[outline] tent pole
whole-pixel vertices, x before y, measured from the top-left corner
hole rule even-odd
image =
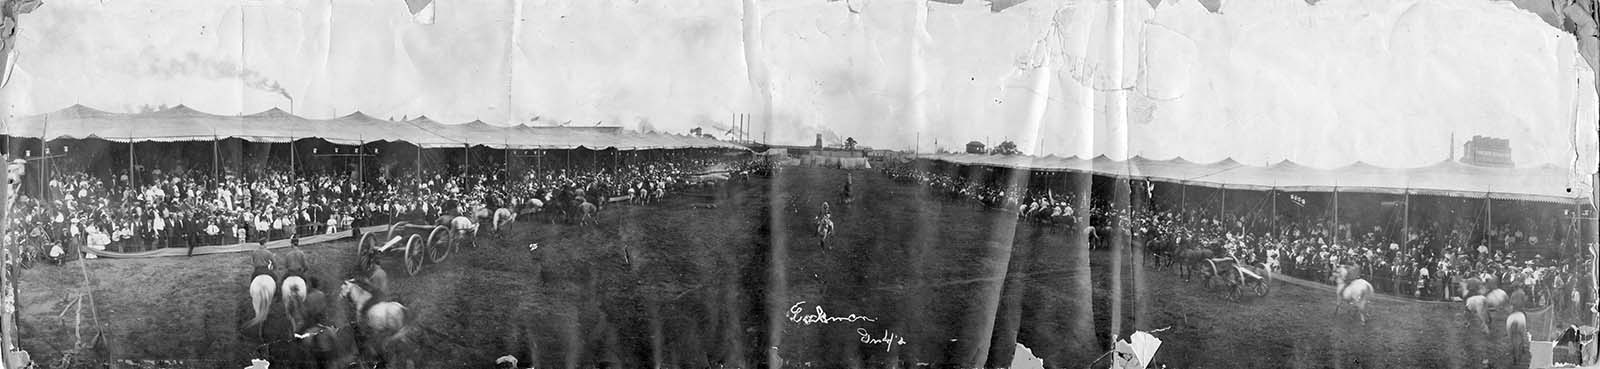
[[[361,137],[358,142],[358,165],[356,179],[356,191],[359,191],[360,187],[365,180],[364,163],[365,152],[364,147],[364,137]]]
[[[39,199],[46,201],[52,200],[49,197],[49,190],[47,187],[46,177],[48,177],[48,164],[51,153],[48,147],[48,142],[43,138],[41,138],[41,146],[42,160],[40,160],[39,171]]]
[[[220,167],[219,138],[214,129],[213,146],[213,181],[213,189],[215,189],[217,184],[220,182]]]
[[[1338,244],[1338,229],[1339,225],[1338,220],[1338,190],[1336,185],[1333,189],[1333,216],[1332,220],[1333,226],[1330,233],[1330,239],[1334,244]]]
[[[1402,233],[1401,237],[1402,243],[1409,252],[1410,250],[1410,243],[1411,238],[1409,232],[1409,189],[1406,189],[1404,195],[1403,221],[1402,224]]]
[[[129,163],[128,178],[128,185],[130,188],[134,188],[134,183],[135,179],[134,168],[135,157],[134,152],[134,138],[130,135],[128,138],[129,149],[128,152]]]
[[[1180,183],[1180,209],[1187,210],[1186,199],[1187,189],[1188,185]]]

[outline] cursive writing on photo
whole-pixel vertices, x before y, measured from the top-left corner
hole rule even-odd
[[[882,335],[878,337],[874,337],[862,328],[857,328],[856,331],[860,337],[860,342],[865,344],[874,345],[880,344],[885,345],[885,352],[890,351],[896,345],[904,346],[906,342],[903,337],[885,330]]]
[[[803,301],[793,304],[788,311],[787,317],[791,322],[798,323],[805,325],[818,324],[825,324],[841,322],[853,322],[862,321],[875,322],[876,319],[864,316],[853,314],[835,317],[829,316],[820,305],[816,306],[814,314],[805,314],[805,309],[801,308],[806,302]]]

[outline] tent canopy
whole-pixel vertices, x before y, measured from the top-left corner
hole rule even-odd
[[[1102,155],[1091,159],[1071,158],[962,154],[936,154],[922,158],[964,165],[994,166],[1023,170],[1075,172],[1226,189],[1271,190],[1298,192],[1351,192],[1428,195],[1567,203],[1586,203],[1590,185],[1588,177],[1551,165],[1527,168],[1500,168],[1473,166],[1453,161],[1444,161],[1425,167],[1404,169],[1379,167],[1360,162],[1334,169],[1317,169],[1285,160],[1268,166],[1247,166],[1230,159],[1208,164],[1193,163],[1180,157],[1168,160],[1155,160],[1136,156],[1124,161],[1112,160]]]
[[[145,141],[169,142],[198,141],[234,137],[254,142],[281,143],[303,138],[320,138],[335,144],[351,145],[376,141],[402,141],[426,148],[441,148],[477,145],[505,149],[571,149],[580,147],[597,150],[615,149],[621,150],[707,148],[746,149],[742,146],[710,139],[658,133],[629,132],[617,127],[559,127],[495,126],[479,121],[455,124],[440,123],[424,116],[404,121],[383,120],[358,112],[332,119],[307,119],[276,109],[240,116],[217,115],[197,111],[182,105],[154,112],[131,114],[107,112],[79,105],[74,105],[54,112],[25,117],[3,127],[0,133],[14,137],[29,137],[47,140],[97,138],[116,142]]]

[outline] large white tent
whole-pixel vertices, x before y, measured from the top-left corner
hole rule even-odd
[[[1168,160],[1153,160],[1137,156],[1125,161],[1112,160],[1102,155],[1092,159],[968,154],[937,154],[923,158],[965,165],[978,165],[1028,170],[1063,171],[1159,181],[1216,188],[1308,192],[1350,192],[1429,195],[1568,203],[1587,203],[1591,191],[1588,180],[1559,167],[1549,165],[1529,168],[1499,168],[1468,165],[1453,161],[1444,161],[1420,168],[1384,168],[1360,162],[1339,168],[1319,169],[1285,161],[1266,166],[1245,165],[1231,159],[1210,163],[1195,163],[1179,157]]]
[[[0,128],[0,134],[16,137],[42,138],[47,140],[97,138],[115,142],[143,141],[172,142],[238,138],[253,142],[282,143],[305,138],[319,138],[335,144],[353,145],[378,141],[402,141],[425,148],[457,148],[473,144],[502,149],[560,149],[625,150],[703,148],[746,149],[739,145],[712,139],[665,134],[632,132],[616,127],[557,127],[495,126],[479,121],[455,124],[443,124],[424,117],[400,121],[379,119],[357,112],[333,119],[307,119],[275,109],[242,116],[219,115],[200,112],[182,105],[154,112],[131,114],[110,113],[80,105],[74,105],[54,112],[26,117]]]

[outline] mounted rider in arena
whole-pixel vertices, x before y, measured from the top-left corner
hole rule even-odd
[[[250,251],[250,259],[253,270],[251,277],[262,275],[267,275],[271,276],[274,270],[275,258],[273,254],[267,249],[265,240],[260,240],[255,249]]]
[[[285,279],[292,277],[297,277],[304,278],[309,267],[308,254],[300,248],[299,238],[290,238],[291,250],[283,255],[282,261],[280,264],[285,274]]]

